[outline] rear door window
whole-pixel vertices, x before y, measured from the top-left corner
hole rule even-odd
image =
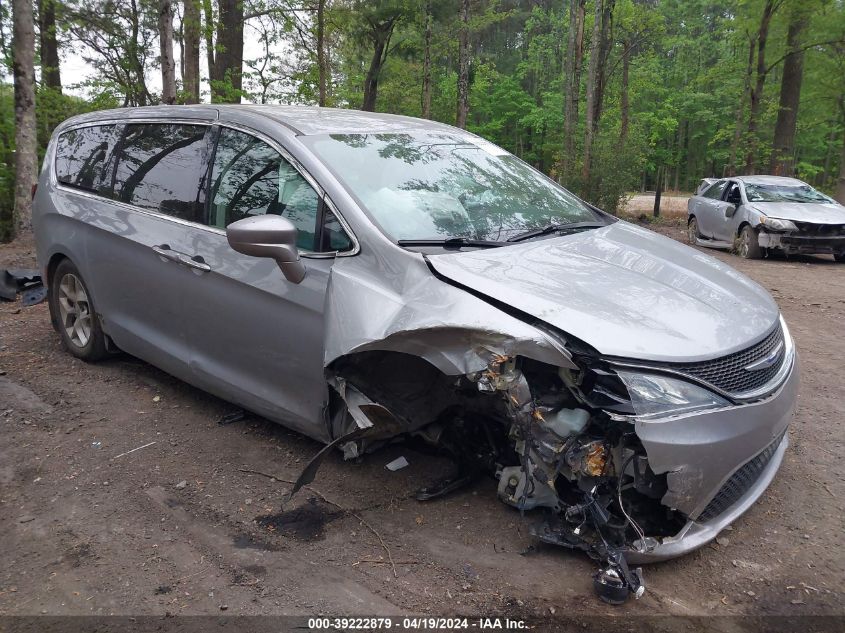
[[[55,166],[56,178],[60,184],[102,194],[102,176],[115,128],[115,125],[100,125],[74,129],[63,133],[59,137],[57,143]]]
[[[206,144],[204,138],[208,127],[200,125],[146,123],[127,125],[120,146],[115,175],[113,197],[119,201],[189,221],[202,222],[203,203],[200,199],[201,185]]]
[[[727,180],[720,180],[709,187],[702,195],[707,198],[716,199],[720,199],[727,183]]]

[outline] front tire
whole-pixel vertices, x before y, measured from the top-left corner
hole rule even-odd
[[[845,263],[845,253],[841,253],[839,254],[834,254],[834,258],[836,262],[841,263]]]
[[[700,234],[696,217],[692,216],[688,222],[687,236],[687,240],[688,244],[693,245],[697,245]]]
[[[740,256],[746,259],[760,259],[762,256],[762,251],[759,245],[757,233],[750,225],[745,225],[740,233],[738,241],[737,252]]]
[[[107,356],[106,341],[89,290],[75,265],[66,258],[56,268],[50,280],[49,291],[50,310],[65,349],[73,355],[88,362],[97,361]]]

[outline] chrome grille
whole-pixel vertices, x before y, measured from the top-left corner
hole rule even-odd
[[[666,365],[673,370],[696,378],[732,395],[737,395],[760,388],[769,382],[776,374],[784,361],[785,347],[782,327],[779,325],[763,340],[749,348],[717,359],[693,363]],[[774,363],[766,368],[748,372],[746,367],[765,358],[775,350],[780,343],[780,351]]]
[[[737,470],[721,488],[697,518],[698,522],[706,522],[716,518],[736,503],[751,487],[757,481],[775,453],[783,438],[786,431],[785,429],[775,440],[760,453]]]

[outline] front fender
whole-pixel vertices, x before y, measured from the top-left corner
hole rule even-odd
[[[462,375],[482,370],[488,365],[490,353],[526,356],[555,366],[576,367],[563,343],[555,337],[434,276],[421,256],[408,254],[405,265],[392,275],[371,266],[373,262],[359,257],[339,259],[332,268],[326,297],[324,366],[328,367],[341,356],[364,351],[391,351],[411,354],[425,359],[446,375]]]

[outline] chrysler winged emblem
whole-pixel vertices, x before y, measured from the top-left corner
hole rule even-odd
[[[780,341],[770,353],[763,358],[752,363],[744,367],[745,370],[751,372],[757,371],[769,368],[776,363],[780,356],[783,346],[783,341]]]

